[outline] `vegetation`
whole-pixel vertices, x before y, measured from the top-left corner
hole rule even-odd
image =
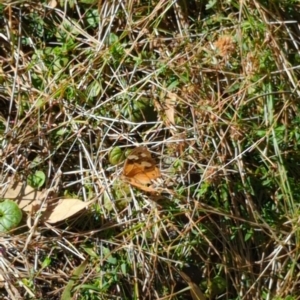
[[[34,189],[38,204],[23,212],[23,219],[17,228],[1,235],[0,294],[3,299],[108,299],[244,299],[262,299],[291,300],[300,299],[299,257],[300,149],[299,27],[300,1],[279,1],[123,0],[65,0],[37,1],[0,1],[0,126],[1,157],[0,164],[2,197],[7,200],[6,189],[13,190],[12,184]],[[162,175],[153,193],[122,181],[123,162],[127,151],[145,145],[155,159]],[[73,215],[50,222],[43,220],[43,210],[51,200],[76,199],[90,204]]]

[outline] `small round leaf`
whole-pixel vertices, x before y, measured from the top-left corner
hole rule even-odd
[[[109,161],[112,165],[116,165],[124,160],[124,152],[122,151],[120,147],[114,147],[109,154]]]
[[[22,212],[21,210],[15,202],[11,200],[5,199],[4,201],[0,202],[0,232],[5,232],[17,226],[20,222],[22,218]]]
[[[32,187],[34,188],[38,188],[42,187],[45,182],[46,178],[46,176],[44,172],[42,171],[37,171],[33,174],[30,174],[27,179],[28,184]]]

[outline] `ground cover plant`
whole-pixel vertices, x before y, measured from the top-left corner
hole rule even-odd
[[[0,2],[0,143],[1,196],[5,202],[12,200],[23,210],[23,218],[16,227],[0,233],[0,299],[246,299],[300,299],[299,268],[300,136],[299,99],[299,1],[232,1],[112,0],[106,1],[84,0],[18,1]],[[129,162],[137,155],[143,155],[151,165],[154,183],[135,181],[140,165]],[[0,223],[6,213],[1,211]]]

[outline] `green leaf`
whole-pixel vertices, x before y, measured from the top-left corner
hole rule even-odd
[[[125,157],[124,158],[124,153],[121,149],[120,147],[114,147],[109,154],[109,161],[112,165],[116,165],[123,161]]]
[[[208,10],[212,8],[216,5],[217,1],[215,0],[211,0],[207,3],[209,4],[206,4],[205,9]]]
[[[97,97],[100,93],[102,89],[101,83],[96,80],[89,86],[89,97]]]
[[[22,218],[22,211],[14,201],[5,199],[4,201],[0,202],[0,232],[5,232],[10,230],[11,229],[17,227],[20,222]]]
[[[210,284],[210,286],[211,296],[214,297],[214,296],[219,295],[225,292],[226,290],[226,280],[222,277],[217,275],[215,278],[213,278]]]
[[[116,265],[117,263],[117,259],[115,257],[111,256],[109,256],[107,260],[108,262],[109,263],[113,265]]]
[[[95,28],[96,27],[97,27],[100,21],[100,18],[99,13],[97,9],[92,9],[94,10],[91,10],[86,13],[86,17],[87,21],[89,24],[90,25]]]
[[[36,188],[40,188],[45,183],[46,177],[45,173],[42,171],[37,171],[33,174],[30,174],[27,179],[27,182],[31,187]]]
[[[111,253],[110,250],[106,247],[102,247],[102,250],[106,258],[108,263],[115,265],[117,263],[117,259],[113,257],[110,253]]]
[[[127,273],[127,264],[123,263],[121,265],[121,270],[123,274],[123,275],[127,275],[128,271]]]
[[[113,210],[113,205],[111,200],[108,194],[105,191],[103,198],[103,205],[106,210],[110,212],[111,211]]]
[[[68,131],[67,128],[62,128],[60,129],[56,132],[57,137],[58,136],[62,136]]]
[[[42,268],[44,268],[48,267],[51,263],[52,262],[51,258],[47,256],[42,263]]]
[[[65,288],[62,294],[60,299],[63,300],[71,300],[72,298],[72,294],[71,292],[76,283],[75,279],[76,279],[81,275],[83,274],[87,266],[88,262],[88,260],[84,260],[81,265],[74,269],[72,276],[69,278],[71,278]]]
[[[244,238],[244,241],[248,241],[251,237],[252,239],[253,234],[253,230],[251,229],[249,230],[248,230]]]
[[[90,247],[86,246],[84,246],[82,247],[87,254],[91,257],[96,258],[98,257],[97,253]]]
[[[117,35],[113,33],[111,33],[108,37],[108,44],[110,45],[114,43],[118,42],[119,39]]]

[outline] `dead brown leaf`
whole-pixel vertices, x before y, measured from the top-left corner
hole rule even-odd
[[[57,1],[55,0],[51,0],[48,2],[48,6],[51,8],[55,8],[57,5]]]
[[[168,120],[167,125],[175,125],[175,110],[177,95],[174,93],[168,92],[167,95],[165,102],[165,113]]]
[[[41,219],[45,222],[51,223],[51,224],[59,222],[64,220],[74,215],[84,209],[88,207],[94,200],[86,202],[82,201],[78,199],[58,199],[60,200],[54,202],[49,205],[48,206]]]
[[[13,184],[9,183],[4,187],[0,193],[2,198],[14,200],[22,210],[32,215],[41,209],[41,205],[43,201],[48,195],[47,191],[38,191],[28,185],[22,184],[21,181]],[[55,199],[52,197],[51,199],[47,199],[44,204],[42,209],[43,213],[41,220],[45,222],[52,223],[56,223],[64,220],[74,215],[88,206],[93,201],[85,202],[78,199]]]
[[[163,120],[167,127],[170,127],[171,134],[175,134],[176,131],[175,126],[175,115],[176,111],[177,99],[178,98],[176,94],[171,92],[167,92],[167,93],[160,96],[161,100],[159,101],[154,101],[154,104],[157,111],[161,113],[164,113],[165,117]]]
[[[25,211],[26,212],[30,212],[32,211],[34,207],[38,206],[39,207],[41,202],[45,196],[43,192],[42,191],[38,191],[28,185],[26,185],[20,182],[17,182],[13,183],[8,183],[8,185],[3,188],[0,194],[2,198],[13,200],[18,204],[19,208]]]

